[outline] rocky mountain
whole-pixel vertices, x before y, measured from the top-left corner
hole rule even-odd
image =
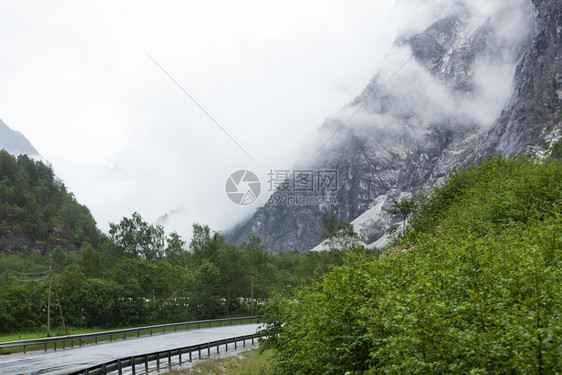
[[[313,158],[298,163],[298,170],[307,171],[314,178],[311,190],[296,189],[303,178],[298,172],[275,192],[268,204],[258,209],[251,219],[237,227],[228,237],[234,242],[246,241],[253,235],[260,236],[271,251],[320,249],[324,230],[323,219],[334,215],[339,222],[350,221],[365,243],[372,247],[385,245],[386,229],[400,223],[388,214],[392,198],[415,194],[422,186],[442,183],[451,168],[465,165],[484,155],[501,154],[508,156],[524,152],[530,152],[542,157],[548,156],[560,143],[562,128],[562,64],[560,43],[562,35],[562,0],[515,0],[510,2],[496,1],[486,12],[456,1],[428,27],[418,32],[402,33],[396,40],[381,68],[358,97],[322,125]],[[317,177],[321,171],[336,171],[337,187],[323,185]]]
[[[10,128],[0,119],[0,149],[3,149],[7,151],[11,154],[16,156],[21,154],[25,154],[35,159],[41,159],[39,152],[35,149],[27,138],[21,133]]]

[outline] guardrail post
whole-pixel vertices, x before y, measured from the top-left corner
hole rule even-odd
[[[172,364],[172,359],[176,350],[179,358],[179,364],[184,363],[182,355],[184,351],[188,352],[190,364],[193,360],[193,352],[197,351],[199,355],[199,359],[202,360],[201,352],[206,344],[208,357],[211,357],[211,346],[216,346],[217,353],[220,353],[220,345],[225,344],[225,351],[228,351],[228,345],[232,342],[237,350],[237,343],[240,339],[245,347],[245,341],[251,339],[254,346],[255,340],[263,336],[259,334],[249,335],[239,336],[200,344],[187,346],[165,351],[148,353],[143,355],[139,355],[139,363],[142,369],[142,364],[144,361],[144,374],[149,374],[149,361],[156,361],[156,372],[161,370],[160,355],[167,355],[168,359],[167,368],[171,370]],[[87,375],[90,373],[101,374],[105,374],[109,371],[122,375],[130,364],[131,369],[130,373],[137,375],[135,355],[130,357],[117,358],[105,363],[101,363],[91,367],[80,370],[77,374],[82,374]],[[163,364],[163,370],[167,366]]]
[[[175,332],[181,331],[184,325],[187,332],[190,328],[188,326],[193,325],[192,330],[196,324],[198,330],[206,326],[211,327],[217,323],[221,328],[223,323],[231,326],[238,322],[242,324],[247,321],[251,322],[257,319],[254,317],[238,317],[234,318],[229,318],[188,322],[165,324],[154,326],[141,327],[133,329],[119,330],[89,334],[71,335],[65,336],[58,338],[38,339],[36,344],[34,339],[33,343],[28,340],[23,340],[20,342],[14,342],[13,344],[18,343],[19,347],[23,347],[23,352],[26,353],[29,346],[39,346],[44,345],[44,351],[47,352],[52,343],[54,351],[58,350],[59,343],[63,350],[67,348],[67,341],[70,341],[70,347],[74,349],[74,341],[77,340],[80,347],[90,342],[89,340],[94,339],[94,343],[98,344],[98,338],[102,337],[102,341],[108,338],[111,343],[116,335],[118,339],[122,334],[122,339],[125,340],[134,333],[139,337],[141,332],[149,332],[150,336],[154,335],[160,328],[165,335],[167,328],[169,332],[173,326]]]
[[[228,351],[228,340],[224,340],[226,341],[225,350],[226,351]]]

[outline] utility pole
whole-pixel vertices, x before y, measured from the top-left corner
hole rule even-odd
[[[58,290],[56,284],[56,280],[54,274],[52,274],[53,277],[53,281],[55,289],[55,292],[57,299],[59,307],[59,311],[61,316],[61,318],[64,330],[66,335],[68,335],[68,332],[66,327],[61,305],[60,300],[58,293]],[[50,272],[52,273],[52,271]]]
[[[253,292],[253,279],[254,275],[252,273],[251,278],[251,313],[253,316],[253,307],[254,303]]]
[[[48,297],[47,316],[47,336],[50,337],[50,310],[51,302],[50,304],[51,292],[51,284],[52,272],[52,268],[50,265],[49,274],[49,282]]]

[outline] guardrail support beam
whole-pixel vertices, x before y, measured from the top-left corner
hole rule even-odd
[[[54,351],[58,350],[57,346],[62,343],[62,350],[67,348],[66,342],[70,340],[70,347],[74,349],[74,341],[77,339],[80,347],[91,341],[98,345],[98,339],[113,341],[113,336],[119,337],[123,334],[123,340],[135,333],[138,338],[143,333],[153,335],[155,330],[162,329],[162,333],[170,332],[172,327],[175,332],[181,331],[184,327],[187,332],[190,325],[195,326],[199,329],[206,326],[211,327],[217,324],[222,327],[222,323],[233,325],[239,323],[256,321],[256,317],[237,317],[235,318],[230,318],[210,320],[204,320],[149,326],[120,330],[101,332],[89,334],[69,335],[62,337],[52,337],[40,339],[22,340],[17,341],[0,343],[0,349],[19,347],[23,347],[23,352],[27,353],[29,347],[39,347],[44,346],[44,351],[47,352],[50,345],[52,345]]]

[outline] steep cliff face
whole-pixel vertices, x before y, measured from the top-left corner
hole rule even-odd
[[[534,20],[534,37],[532,41],[523,53],[514,78],[515,84],[514,94],[493,128],[482,135],[477,146],[474,151],[474,155],[485,154],[498,154],[511,155],[519,153],[523,150],[540,155],[548,154],[548,146],[546,142],[551,144],[561,141],[562,101],[562,0],[534,0],[535,15]]]
[[[299,195],[324,197],[323,204],[297,205],[293,206],[269,204],[259,209],[250,220],[237,228],[230,237],[237,242],[247,240],[252,234],[261,237],[271,251],[319,249],[323,231],[322,219],[334,214],[339,221],[351,221],[365,243],[379,247],[385,243],[385,230],[398,222],[385,212],[391,205],[391,199],[416,192],[422,185],[442,183],[451,168],[468,163],[480,155],[499,153],[510,155],[528,150],[541,154],[547,153],[545,141],[557,141],[560,137],[560,101],[562,94],[560,61],[561,1],[521,1],[498,7],[491,14],[482,14],[463,6],[458,7],[416,35],[402,35],[397,39],[382,68],[357,98],[323,125],[315,158],[299,165],[316,170],[338,170],[338,190],[320,189]],[[296,193],[277,191],[277,195],[296,195]]]

